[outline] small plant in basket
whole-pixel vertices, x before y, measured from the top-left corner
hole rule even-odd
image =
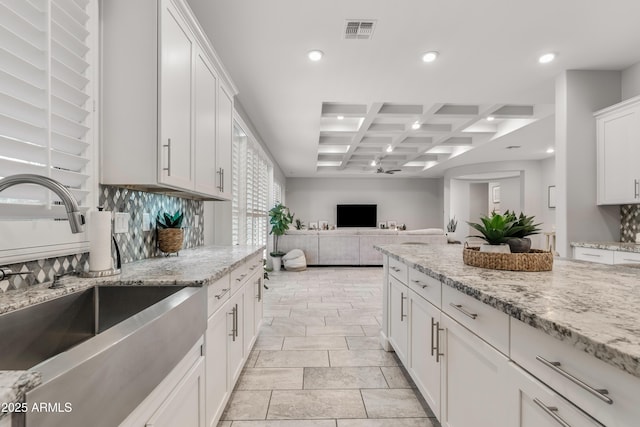
[[[157,215],[156,220],[157,229],[158,247],[161,251],[167,254],[174,253],[178,253],[182,247],[184,238],[184,230],[182,229],[182,225],[184,218],[184,214],[179,210],[172,214],[165,212]]]
[[[542,224],[540,223],[534,224],[534,216],[526,216],[521,212],[517,218],[514,212],[510,212],[508,209],[505,213],[509,218],[516,221],[511,230],[511,236],[507,239],[507,243],[510,247],[511,253],[528,253],[531,247],[531,240],[526,236],[537,234],[542,230],[537,227]]]
[[[480,250],[484,252],[502,252],[506,253],[511,252],[507,243],[508,238],[512,236],[512,229],[518,220],[509,215],[502,215],[494,212],[489,216],[480,216],[481,223],[466,222],[470,226],[481,233],[481,236],[467,236],[470,237],[478,237],[486,241],[487,245],[481,245]]]

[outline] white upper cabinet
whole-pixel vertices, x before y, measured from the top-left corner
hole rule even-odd
[[[170,191],[202,199],[231,200],[231,120],[236,89],[188,6],[184,0],[110,0],[101,3],[103,44],[102,57],[103,73],[102,120],[102,184],[136,187],[152,191]]]
[[[599,205],[636,203],[640,203],[640,169],[637,161],[640,157],[640,97],[636,97],[599,111],[595,113],[597,128],[597,170],[598,176],[597,199]]]

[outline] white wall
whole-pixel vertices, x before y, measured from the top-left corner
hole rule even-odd
[[[556,219],[557,249],[560,255],[565,257],[571,255],[570,241],[604,241],[619,240],[620,215],[618,206],[596,206],[596,127],[593,112],[619,102],[621,98],[621,73],[617,71],[565,71],[556,80],[556,188],[557,198]]]
[[[548,232],[555,231],[556,221],[556,208],[548,208],[548,187],[556,185],[555,172],[555,157],[554,157],[541,161],[541,192],[543,196],[542,211],[542,215],[540,219],[544,224],[543,232]]]
[[[448,222],[450,218],[456,217],[458,224],[456,231],[452,236],[459,241],[464,242],[467,236],[473,234],[466,221],[470,221],[471,203],[471,189],[468,181],[454,179],[446,180],[446,193],[451,195],[449,204],[445,206],[445,222]],[[486,198],[486,191],[482,196]]]
[[[442,228],[444,223],[443,214],[442,179],[413,179],[386,177],[377,178],[288,178],[286,188],[286,204],[293,213],[307,225],[311,222],[326,220],[331,224],[336,224],[336,204],[377,204],[378,221],[394,220],[399,224],[406,224],[407,229],[434,228]]]
[[[622,71],[621,80],[622,96],[621,100],[624,100],[640,95],[640,63],[638,63],[633,65]]]

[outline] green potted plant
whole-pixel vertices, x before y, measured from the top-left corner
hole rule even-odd
[[[453,235],[455,232],[457,228],[457,221],[455,218],[455,214],[454,217],[450,219],[450,220],[447,225],[447,239],[449,243],[452,243],[456,241],[454,236]]]
[[[279,203],[269,211],[270,222],[271,226],[270,234],[274,234],[274,251],[269,254],[272,258],[274,272],[275,271],[279,271],[281,264],[281,257],[285,255],[285,253],[278,250],[279,237],[284,235],[293,221],[293,214],[290,213],[287,207]]]
[[[182,228],[182,223],[185,215],[179,210],[172,214],[165,212],[161,214],[159,212],[156,218],[158,247],[160,250],[168,255],[172,253],[178,253],[182,247],[184,238],[184,231]]]
[[[295,219],[295,227],[297,230],[301,230],[305,228],[304,222],[303,222],[299,219]]]
[[[471,237],[478,237],[488,242],[480,246],[480,252],[510,253],[510,249],[507,243],[508,238],[512,237],[513,233],[512,229],[518,220],[510,215],[502,215],[492,211],[491,216],[480,216],[481,223],[466,222],[473,228],[481,233],[481,236],[468,236]]]
[[[515,212],[511,212],[507,210],[504,215],[509,217],[509,218],[516,221],[511,230],[511,236],[507,239],[507,243],[509,246],[512,253],[528,253],[531,247],[531,240],[526,236],[537,234],[541,231],[538,227],[540,223],[534,224],[534,216],[527,216],[522,213],[516,218]]]

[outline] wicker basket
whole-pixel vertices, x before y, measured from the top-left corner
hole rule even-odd
[[[463,262],[468,265],[490,269],[503,270],[532,272],[545,271],[551,271],[553,264],[553,254],[550,252],[533,249],[528,253],[496,253],[480,252],[479,248],[465,247],[463,250]]]
[[[165,253],[177,253],[182,248],[184,237],[184,230],[176,228],[159,228],[157,231],[158,248]]]

